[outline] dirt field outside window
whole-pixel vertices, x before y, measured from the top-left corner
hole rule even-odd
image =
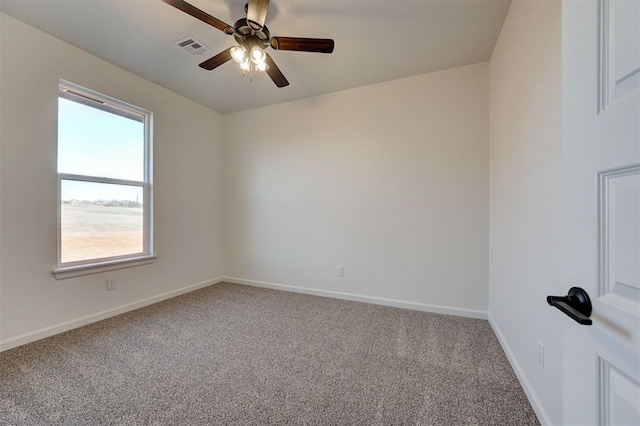
[[[61,243],[61,263],[140,253],[143,253],[143,209],[139,207],[111,207],[95,205],[84,206],[80,205],[62,204],[61,209],[61,224],[62,228]]]

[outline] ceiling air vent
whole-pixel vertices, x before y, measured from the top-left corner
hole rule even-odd
[[[194,56],[201,55],[209,50],[201,43],[196,40],[192,37],[187,37],[182,39],[175,42],[175,44],[183,50]]]

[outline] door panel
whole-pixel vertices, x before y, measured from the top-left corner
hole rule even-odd
[[[567,319],[564,330],[563,397],[564,425],[640,425],[640,0],[563,0],[563,144],[565,196],[564,247],[565,287],[580,286],[588,292],[593,303],[592,326],[582,326]]]
[[[600,376],[600,424],[605,425],[620,425],[624,424],[635,425],[640,424],[640,384],[631,377],[610,364],[604,360],[600,358],[599,362]]]
[[[636,165],[599,173],[598,177],[599,243],[599,261],[600,281],[598,297],[607,303],[615,305],[636,316],[636,320],[640,322],[640,166]],[[629,330],[633,332],[638,330]]]
[[[601,0],[599,4],[600,74],[601,106],[602,111],[617,99],[636,90],[640,87],[640,25],[640,0]]]

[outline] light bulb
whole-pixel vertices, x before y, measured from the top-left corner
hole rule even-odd
[[[257,64],[264,61],[266,57],[266,55],[264,51],[258,46],[253,46],[251,49],[251,60],[255,63]]]
[[[257,71],[265,71],[269,68],[266,62],[260,62],[256,64],[255,67]]]
[[[238,63],[241,64],[246,58],[247,49],[243,46],[235,46],[231,48],[230,52],[233,60]]]
[[[250,62],[247,57],[245,60],[241,62],[240,61],[240,66],[243,71],[249,71],[250,69]]]

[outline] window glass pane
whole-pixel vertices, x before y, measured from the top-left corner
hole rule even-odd
[[[72,174],[140,181],[144,181],[144,122],[135,120],[65,99],[59,97],[58,138],[58,172]]]
[[[142,253],[144,240],[143,187],[65,180],[61,180],[61,263]]]

